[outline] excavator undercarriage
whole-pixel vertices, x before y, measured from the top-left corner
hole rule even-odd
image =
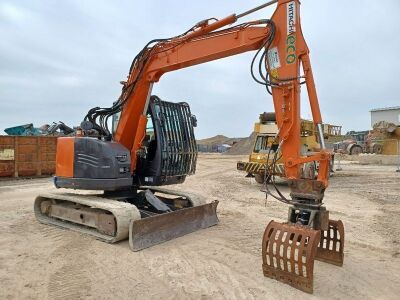
[[[203,198],[193,195],[171,191],[171,190],[147,187],[140,191],[117,193],[93,194],[89,195],[52,193],[39,195],[35,200],[34,209],[36,217],[41,223],[54,225],[87,234],[105,242],[112,243],[129,238],[129,243],[132,250],[137,251],[201,229],[216,225],[218,221],[216,212],[218,200],[207,204]]]

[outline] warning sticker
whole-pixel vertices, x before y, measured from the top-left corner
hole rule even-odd
[[[0,160],[14,160],[14,149],[3,149],[1,150],[0,151]]]
[[[279,56],[278,49],[277,47],[274,47],[268,50],[268,60],[270,69],[276,69],[281,67]]]

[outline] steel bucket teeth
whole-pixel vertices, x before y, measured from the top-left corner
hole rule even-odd
[[[282,224],[274,221],[271,221],[266,228],[263,238],[262,246],[263,270],[264,276],[272,278],[290,285],[305,292],[313,293],[313,277],[314,259],[320,237],[320,231],[308,228],[298,225],[290,225],[286,223]]]
[[[321,231],[321,235],[319,245],[317,251],[316,258],[317,260],[332,264],[339,266],[343,266],[344,255],[343,251],[344,247],[344,227],[342,221],[329,220],[329,229],[326,231]]]

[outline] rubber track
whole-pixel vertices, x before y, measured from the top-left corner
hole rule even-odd
[[[44,224],[51,225],[55,225],[64,228],[69,229],[90,235],[100,240],[110,243],[114,243],[128,238],[129,234],[129,224],[131,220],[138,220],[141,218],[139,210],[134,205],[93,195],[67,194],[47,193],[49,194],[41,194],[36,197],[34,204],[34,210],[37,220]],[[40,205],[42,201],[51,199],[60,200],[81,204],[89,207],[102,209],[111,212],[115,217],[117,225],[116,235],[114,236],[103,234],[94,229],[70,222],[60,220],[46,216],[41,212]]]

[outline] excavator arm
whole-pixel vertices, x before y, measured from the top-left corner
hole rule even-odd
[[[131,150],[132,162],[132,172],[136,169],[136,157],[145,133],[147,107],[153,85],[165,73],[239,54],[249,51],[254,51],[266,46],[266,41],[272,37],[272,43],[266,51],[268,60],[265,61],[271,80],[275,83],[272,87],[273,100],[279,127],[279,137],[282,142],[282,151],[286,164],[286,173],[289,179],[296,179],[300,177],[299,168],[301,164],[313,161],[320,161],[320,170],[318,180],[324,188],[329,184],[327,178],[330,155],[324,151],[323,138],[320,139],[322,148],[321,152],[308,157],[301,157],[300,152],[300,140],[298,132],[300,132],[300,81],[304,80],[307,87],[314,122],[318,127],[322,135],[322,121],[308,53],[309,52],[301,31],[299,1],[279,1],[278,6],[271,20],[262,20],[247,23],[220,31],[215,30],[237,21],[238,16],[232,15],[210,24],[204,22],[202,26],[187,34],[166,42],[162,41],[151,48],[146,49],[142,59],[136,62],[124,86],[122,95],[124,104],[119,123],[113,139]],[[300,76],[300,62],[303,66],[304,76]],[[286,25],[291,26],[290,32]]]

